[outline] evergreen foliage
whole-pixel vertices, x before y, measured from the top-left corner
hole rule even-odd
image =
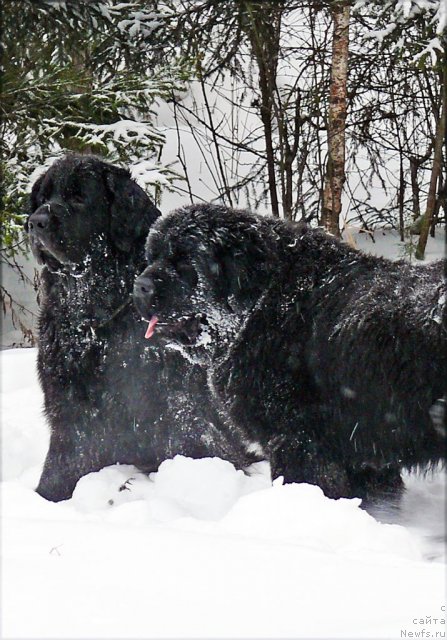
[[[337,3],[351,4],[347,90],[345,183],[342,216],[344,225],[359,224],[366,229],[388,224],[399,230],[403,242],[415,219],[425,216],[424,233],[447,218],[446,152],[439,142],[445,123],[445,55],[447,12],[444,0],[97,0],[2,0],[2,83],[0,88],[1,228],[0,261],[10,262],[20,249],[27,251],[21,233],[26,193],[37,175],[66,150],[100,153],[111,161],[126,163],[142,174],[156,201],[162,188],[173,189],[174,179],[185,179],[191,202],[204,196],[194,193],[190,178],[197,165],[188,161],[185,140],[206,168],[203,179],[211,199],[232,206],[262,207],[277,216],[321,224],[324,180],[328,156],[328,100],[331,78],[332,13]],[[177,159],[169,167],[159,161],[166,140],[154,117],[161,101],[169,102],[177,140]]]
[[[84,1],[53,2],[41,0],[4,0],[3,5],[3,79],[0,98],[1,130],[1,151],[4,162],[4,175],[2,217],[3,227],[2,244],[12,249],[17,240],[16,232],[25,193],[35,170],[66,150],[97,152],[107,156],[110,160],[131,163],[151,159],[159,177],[164,175],[167,183],[173,175],[168,168],[157,167],[157,159],[165,139],[153,124],[153,108],[158,99],[170,99],[174,90],[181,89],[188,75],[183,67],[175,61],[167,67],[163,62],[157,42],[158,21],[154,3],[140,0],[118,4],[109,0],[96,3]]]

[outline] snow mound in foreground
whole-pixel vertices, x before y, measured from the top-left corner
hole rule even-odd
[[[117,465],[104,468],[98,472],[89,474],[79,480],[73,494],[72,502],[79,510],[92,512],[136,501],[146,500],[151,515],[155,520],[168,521],[188,516],[201,520],[218,520],[226,514],[241,496],[256,490],[269,487],[271,484],[268,473],[268,465],[253,465],[252,475],[246,475],[227,461],[217,458],[193,459],[178,455],[173,459],[165,460],[160,466],[158,471],[147,476],[131,465]]]
[[[278,480],[272,485],[265,467],[257,466],[249,477],[228,462],[217,458],[206,458],[195,460],[178,455],[174,459],[163,462],[157,472],[148,477],[132,466],[120,465],[109,467],[83,477],[78,483],[70,503],[78,511],[94,513],[114,522],[143,524],[178,521],[176,525],[188,530],[222,534],[273,542],[303,546],[325,552],[389,554],[402,558],[420,560],[421,554],[417,542],[405,528],[398,525],[382,524],[361,509],[359,499],[329,500],[317,486],[303,484],[282,485]]]

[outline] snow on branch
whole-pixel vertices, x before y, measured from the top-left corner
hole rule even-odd
[[[138,122],[133,120],[125,119],[109,124],[96,124],[66,120],[60,122],[53,118],[43,120],[43,124],[51,128],[56,128],[70,126],[77,130],[77,136],[81,138],[87,145],[104,144],[107,138],[110,137],[116,142],[121,142],[124,146],[136,143],[143,145],[152,146],[156,143],[163,143],[164,139],[163,135],[155,130],[151,123],[145,122]]]
[[[380,43],[391,35],[396,29],[409,26],[416,19],[422,15],[427,24],[431,26],[433,35],[427,43],[420,43],[421,50],[413,56],[413,63],[429,54],[433,66],[435,66],[439,58],[439,54],[444,51],[440,36],[444,33],[447,25],[447,4],[445,0],[389,0],[383,3],[376,0],[357,0],[354,6],[354,11],[371,15],[375,13],[379,23],[383,24],[382,28],[371,30],[368,34],[370,38],[374,38]],[[407,44],[405,37],[400,37],[396,45],[397,49],[403,49]]]

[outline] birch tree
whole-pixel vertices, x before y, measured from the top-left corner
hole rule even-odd
[[[339,222],[342,205],[341,199],[345,180],[345,137],[347,106],[347,95],[349,36],[350,7],[348,2],[335,0],[332,7],[333,27],[332,56],[329,105],[327,128],[328,155],[323,196],[322,222],[326,230],[336,236],[340,236],[340,226]]]
[[[183,55],[198,60],[200,85],[203,101],[194,93],[193,107],[181,98],[175,103],[179,140],[185,127],[192,132],[205,163],[209,162],[215,199],[227,204],[253,207],[264,206],[274,215],[291,219],[317,220],[321,211],[322,189],[324,168],[322,161],[330,67],[330,21],[327,3],[308,0],[232,0],[224,3],[219,0],[166,0],[171,12],[172,35],[166,38],[167,48],[179,43]],[[213,158],[209,158],[209,149],[213,148]],[[226,88],[230,85],[235,88],[234,92]]]

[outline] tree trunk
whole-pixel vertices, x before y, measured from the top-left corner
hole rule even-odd
[[[332,57],[328,122],[328,156],[323,194],[322,222],[326,230],[336,236],[340,236],[339,221],[341,210],[341,199],[345,176],[345,131],[347,104],[347,83],[349,40],[349,30],[350,8],[348,2],[334,0],[332,12],[334,27],[333,34]]]
[[[403,151],[400,142],[399,137],[399,162],[400,166],[399,173],[399,186],[398,197],[399,219],[399,227],[400,239],[403,243],[405,239],[404,208],[405,196],[405,180],[403,162]]]
[[[266,148],[268,179],[270,197],[273,217],[279,217],[279,207],[277,191],[275,168],[275,157],[273,141],[272,114],[272,95],[270,83],[268,81],[268,75],[262,61],[258,59],[258,64],[260,77],[261,105],[260,113],[264,129],[264,136]]]
[[[260,113],[264,131],[269,191],[273,216],[279,217],[279,204],[278,200],[273,133],[273,127],[274,105],[276,89],[276,78],[279,49],[279,40],[283,7],[282,0],[264,3],[257,0],[240,3],[245,17],[242,26],[249,38],[251,49],[259,71],[259,85],[261,98]]]
[[[426,210],[423,219],[419,239],[415,254],[416,259],[423,260],[425,256],[425,252],[428,236],[434,213],[436,204],[437,184],[441,172],[442,158],[442,149],[444,142],[446,130],[447,106],[447,70],[444,66],[442,93],[442,104],[439,119],[436,127],[433,162],[430,182],[427,200]]]
[[[444,214],[446,214],[445,200],[446,198],[446,187],[445,178],[442,176],[445,175],[445,164],[443,167],[441,164],[441,170],[439,175],[438,184],[438,192],[436,201],[435,208],[430,230],[430,236],[435,238],[435,228],[439,221],[441,206],[443,206],[444,210]],[[447,215],[445,215],[445,219],[447,220]],[[447,145],[446,150],[447,152]]]
[[[418,171],[420,164],[417,158],[413,157],[410,157],[410,170],[412,193],[412,203],[413,215],[412,217],[413,221],[417,220],[420,215],[420,204],[419,195],[420,191],[418,179]]]

